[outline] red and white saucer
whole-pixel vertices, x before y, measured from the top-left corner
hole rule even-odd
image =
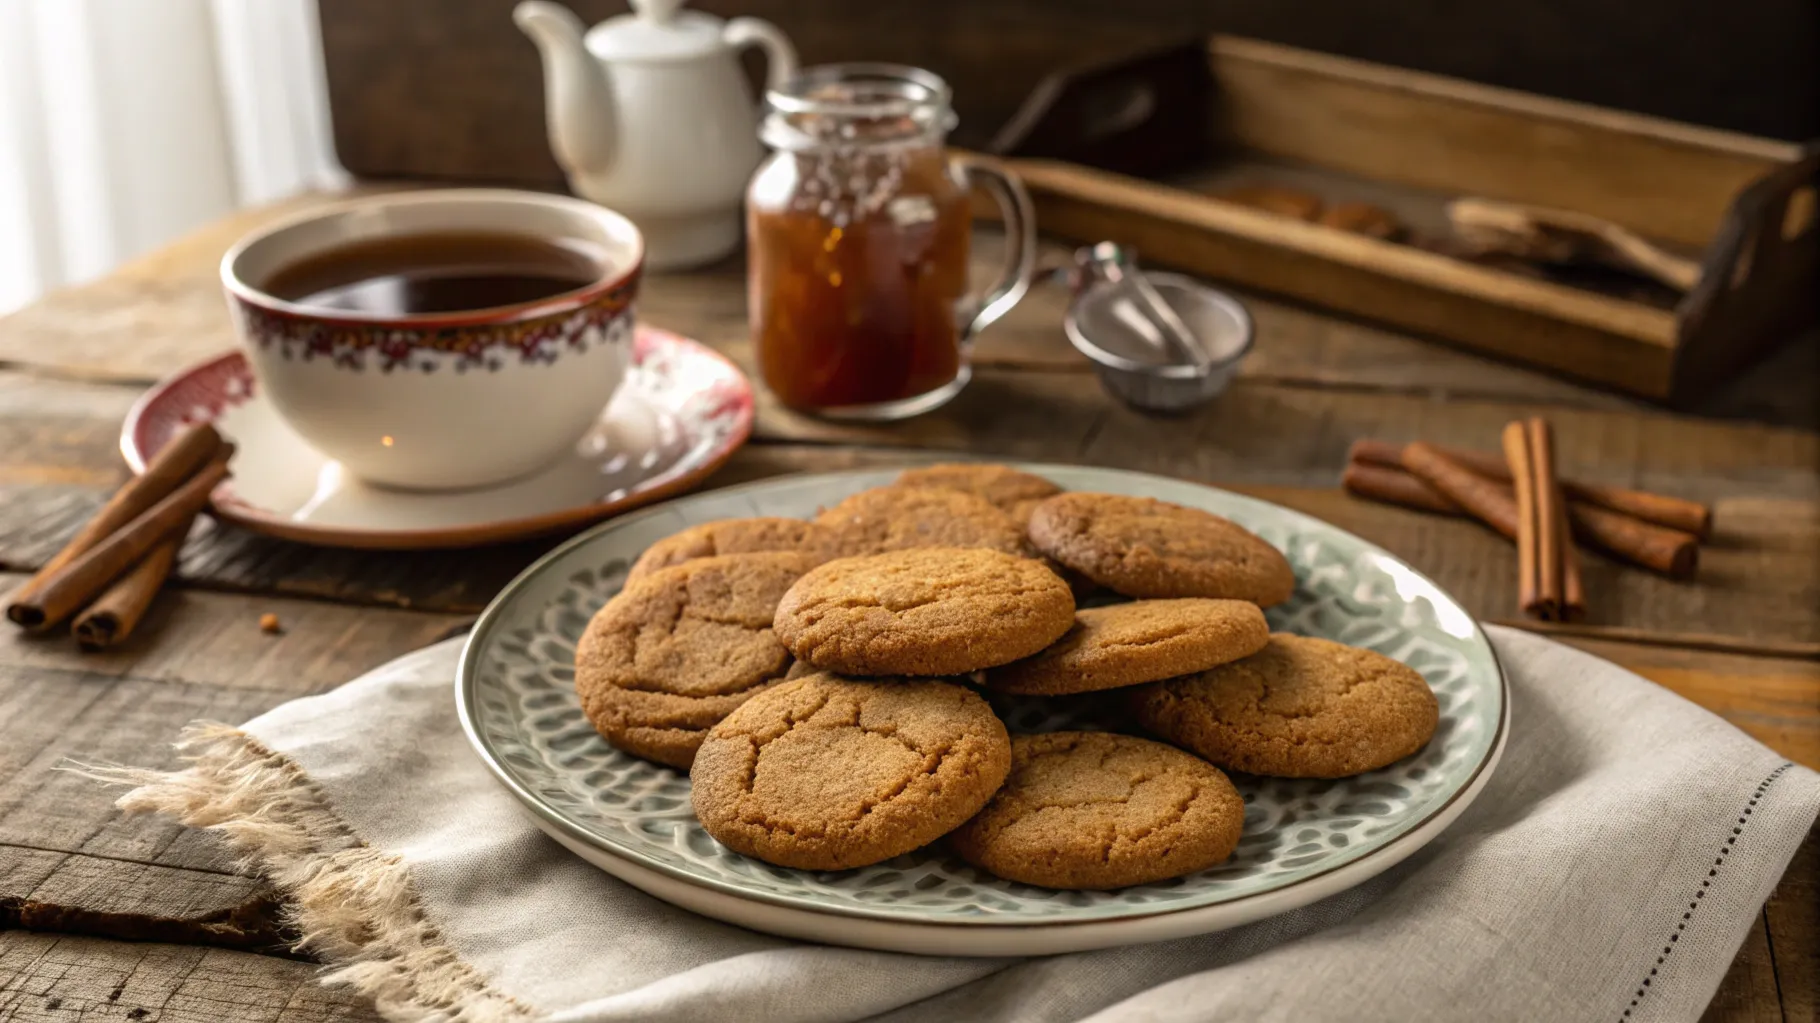
[[[182,371],[157,384],[134,405],[123,426],[121,448],[135,473],[184,426],[207,421],[238,446],[230,466],[233,475],[211,495],[216,517],[251,531],[323,546],[381,549],[451,548],[495,543],[570,529],[688,490],[721,466],[750,436],[754,418],[753,387],[736,366],[704,345],[660,329],[638,325],[628,377],[591,432],[557,462],[529,476],[495,486],[461,491],[410,491],[363,484],[303,441],[262,397],[245,356],[236,350]]]

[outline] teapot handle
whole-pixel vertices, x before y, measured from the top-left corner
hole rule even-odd
[[[729,21],[723,31],[723,40],[735,49],[755,44],[763,49],[767,58],[766,88],[777,89],[797,73],[798,59],[793,45],[780,29],[766,21],[751,17],[738,17]]]

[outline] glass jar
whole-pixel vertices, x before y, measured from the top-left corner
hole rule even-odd
[[[1029,200],[1015,178],[988,163],[945,153],[944,138],[954,122],[947,85],[937,76],[917,69],[884,64],[843,64],[811,68],[769,93],[760,137],[776,151],[758,168],[747,195],[749,309],[758,365],[765,385],[788,407],[834,418],[882,420],[901,418],[933,409],[960,392],[970,377],[968,354],[972,336],[1014,306],[1028,287],[1036,253]],[[1009,240],[1001,279],[982,295],[970,294],[971,181],[976,177],[999,200]]]

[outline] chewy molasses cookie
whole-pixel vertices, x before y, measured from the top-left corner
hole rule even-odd
[[[594,615],[576,648],[576,688],[587,718],[611,745],[634,755],[687,771],[706,730],[760,689],[784,676],[791,657],[771,629],[779,598],[814,562],[799,553],[765,552],[705,557],[652,573],[632,583]]]
[[[1025,695],[1063,695],[1142,684],[1202,671],[1259,652],[1269,640],[1269,627],[1259,606],[1248,601],[1187,598],[1163,600],[1144,600],[1076,611],[1074,626],[1063,638],[1034,656],[986,672],[985,684],[994,690]]]
[[[1262,652],[1235,662],[1135,691],[1134,712],[1144,727],[1226,769],[1279,777],[1338,778],[1378,769],[1419,751],[1430,740],[1438,724],[1438,702],[1423,676],[1407,665],[1375,652],[1322,639],[1276,633]]]
[[[943,463],[907,470],[898,477],[895,486],[946,489],[969,493],[986,501],[1003,511],[1021,526],[1028,521],[1031,511],[1043,500],[1060,493],[1062,489],[1048,479],[1003,465],[984,463]]]
[[[862,491],[821,512],[814,521],[832,532],[836,556],[848,557],[927,547],[956,547],[993,549],[1013,555],[1025,552],[1023,529],[1002,511],[977,496],[953,490],[918,487],[890,486]]]
[[[1032,512],[1028,537],[1041,552],[1100,584],[1126,596],[1151,598],[1200,597],[1249,600],[1265,608],[1288,599],[1295,589],[1294,573],[1280,551],[1235,523],[1205,511],[1148,498],[1074,491],[1047,499]]]
[[[1236,847],[1243,826],[1244,802],[1228,778],[1213,765],[1158,742],[1104,732],[1060,732],[1013,738],[1011,775],[984,809],[950,836],[949,845],[965,860],[1006,880],[1062,889],[1107,889],[1162,880],[1204,869],[1226,860]]]
[[[693,808],[708,833],[735,851],[782,866],[812,870],[837,870],[876,863],[928,844],[975,815],[1004,781],[1011,762],[1010,741],[1002,724],[978,695],[962,686],[932,681],[858,681],[820,672],[782,683],[752,698],[714,727],[700,747],[691,775]]]
[[[693,526],[658,541],[647,548],[628,572],[627,583],[659,570],[692,560],[728,554],[785,551],[799,552],[819,564],[831,555],[833,537],[822,527],[804,520],[770,517],[720,520]]]
[[[804,574],[782,597],[775,616],[776,635],[794,655],[816,667],[848,675],[956,675],[1001,665],[1037,653],[1068,631],[1074,621],[1074,599],[1067,585],[1040,562],[993,550],[953,548],[922,548],[831,561]]]

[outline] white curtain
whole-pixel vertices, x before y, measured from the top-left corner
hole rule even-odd
[[[50,288],[87,279],[238,206],[264,202],[309,188],[332,187],[344,177],[333,160],[314,0],[0,0],[0,313],[17,306]]]

